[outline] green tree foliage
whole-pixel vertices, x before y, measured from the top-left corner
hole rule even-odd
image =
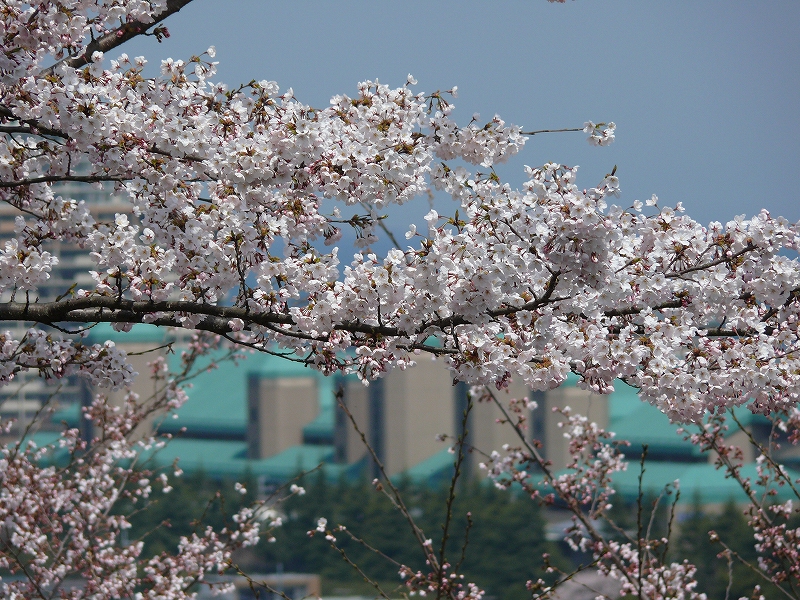
[[[741,507],[731,500],[726,503],[719,512],[705,510],[697,498],[690,513],[682,520],[674,549],[674,556],[686,559],[697,566],[698,591],[705,592],[710,600],[729,598],[750,597],[756,585],[761,585],[763,595],[768,599],[783,597],[753,570],[733,556],[730,563],[723,553],[725,545],[754,567],[758,565],[758,554],[755,548],[756,540]],[[713,530],[719,537],[719,542],[711,542],[709,534]]]
[[[207,477],[202,471],[193,474],[172,478],[171,483],[173,489],[169,494],[161,495],[156,492],[147,506],[135,514],[131,521],[132,527],[129,533],[130,539],[143,539],[145,544],[143,552],[146,557],[165,552],[174,553],[181,537],[190,535],[195,532],[200,532],[209,525],[218,530],[230,524],[230,516],[254,500],[255,482],[245,484],[246,493],[242,494],[235,490],[233,481],[220,481]]]
[[[257,570],[320,573],[327,589],[370,590],[356,570],[320,536],[309,538],[308,531],[314,529],[320,517],[327,518],[329,526],[343,524],[355,537],[380,550],[380,555],[342,532],[337,533],[337,544],[350,560],[371,577],[392,589],[400,584],[398,564],[427,572],[423,555],[406,518],[383,493],[365,481],[331,483],[319,472],[304,479],[305,494],[292,496],[280,509],[284,524],[273,531],[278,543],[262,543],[244,559]],[[484,587],[492,597],[514,600],[529,598],[523,582],[542,577],[542,553],[559,556],[558,548],[545,540],[544,521],[539,508],[527,499],[485,485],[471,484],[458,489],[451,512],[446,555],[452,566],[462,562],[460,571],[467,579]],[[150,555],[175,549],[180,538],[209,525],[224,527],[227,516],[251,500],[255,485],[250,483],[246,496],[236,492],[233,482],[213,480],[200,473],[176,479],[173,492],[156,500],[133,520],[131,539],[144,538],[145,553]],[[415,521],[439,553],[446,517],[448,488],[431,488],[400,484],[404,500]]]
[[[319,536],[311,540],[307,534],[321,517],[328,519],[328,526],[342,524],[355,537],[381,551],[380,555],[343,533],[337,533],[337,544],[350,560],[377,581],[398,584],[398,563],[426,572],[423,555],[405,517],[384,494],[365,482],[330,484],[320,476],[307,486],[308,494],[290,499],[285,506],[286,522],[276,533],[278,543],[264,550],[269,567],[275,568],[279,562],[286,571],[320,572],[328,584],[354,584],[361,579],[357,572]],[[558,550],[545,540],[544,522],[540,510],[534,503],[488,486],[470,485],[457,491],[451,514],[446,551],[447,561],[454,566],[463,560],[460,571],[466,578],[484,587],[491,596],[504,599],[529,598],[523,582],[542,576],[542,553],[558,554]],[[400,484],[404,500],[416,523],[432,541],[433,547],[438,554],[443,536],[448,492],[446,488],[432,489]]]

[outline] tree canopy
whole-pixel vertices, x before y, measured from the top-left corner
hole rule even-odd
[[[117,47],[138,34],[169,35],[161,20],[188,5],[188,0],[7,2],[0,12],[2,44],[0,58],[0,201],[12,211],[15,226],[0,250],[0,320],[32,322],[32,328],[0,335],[0,384],[31,370],[50,380],[78,373],[100,388],[125,388],[135,376],[124,352],[112,343],[86,345],[81,334],[94,323],[109,322],[124,331],[140,322],[210,333],[234,344],[301,362],[326,373],[357,373],[366,383],[427,353],[443,356],[457,381],[501,389],[516,379],[534,391],[556,388],[573,372],[583,387],[604,394],[625,383],[676,421],[701,423],[708,414],[744,405],[756,413],[781,415],[783,428],[796,437],[800,368],[800,272],[796,258],[799,226],[767,213],[704,226],[656,198],[624,208],[612,203],[620,187],[615,168],[593,187],[579,187],[575,168],[558,163],[526,168],[527,180],[519,190],[503,182],[493,167],[521,151],[527,138],[538,134],[500,119],[459,124],[451,118],[456,89],[422,93],[411,75],[397,88],[365,80],[349,95],[335,95],[324,109],[309,106],[270,80],[231,86],[217,81],[214,47],[187,60],[164,59],[156,77],[144,76],[145,57],[130,58]],[[104,432],[92,443],[69,431],[60,443],[74,458],[67,471],[39,465],[44,452],[14,444],[4,448],[2,566],[26,573],[26,588],[3,582],[5,593],[59,595],[66,572],[79,571],[96,597],[116,597],[147,588],[142,597],[179,597],[211,570],[229,565],[232,548],[257,542],[260,523],[256,509],[246,508],[219,534],[210,529],[184,538],[175,556],[164,554],[138,566],[141,542],[119,549],[116,540],[129,523],[109,512],[120,496],[146,501],[158,479],[134,474],[131,433],[145,413],[132,395],[123,409],[109,405],[101,395],[86,413]],[[519,464],[535,464],[575,514],[574,544],[594,552],[601,569],[624,580],[626,592],[658,596],[693,590],[691,565],[667,565],[637,540],[625,545],[607,541],[580,510],[602,511],[611,494],[607,477],[622,465],[607,432],[566,411],[574,471],[585,478],[559,478],[526,442],[489,468],[498,480],[507,472],[536,498]],[[392,238],[380,211],[436,192],[453,197],[453,214],[427,213],[425,231],[409,227],[403,244]],[[67,288],[52,299],[38,293],[59,262],[48,246],[55,241],[75,245],[90,257],[92,286]],[[448,563],[420,538],[432,575],[408,572],[411,589],[479,598],[478,586],[449,584]],[[97,219],[88,205],[57,187],[62,184],[109,186],[126,205],[112,220]],[[777,540],[788,531],[762,514],[754,527],[769,540],[759,546],[777,557],[766,569],[779,585],[798,576],[796,568],[774,574],[791,557]],[[595,146],[614,141],[615,124],[587,122],[581,128]],[[355,230],[359,251],[349,260],[337,246],[345,227]],[[185,398],[175,379],[165,385],[161,408],[177,407]],[[395,247],[380,257],[371,248],[384,235]],[[764,466],[781,482],[793,485],[773,462]],[[204,351],[208,343],[199,336],[188,354]]]

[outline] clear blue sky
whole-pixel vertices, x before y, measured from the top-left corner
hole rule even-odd
[[[347,1],[197,0],[166,22],[173,36],[160,45],[151,38],[123,47],[131,55],[144,54],[153,64],[166,57],[185,58],[216,45],[220,80],[233,84],[254,79],[276,80],[283,90],[292,86],[298,99],[315,106],[326,106],[332,94],[354,94],[356,82],[371,78],[398,87],[411,72],[419,82],[415,89],[427,92],[459,86],[455,117],[465,124],[475,111],[488,120],[495,114],[529,129],[582,126],[585,120],[617,122],[617,142],[608,148],[590,148],[583,134],[536,136],[502,174],[513,183],[522,182],[522,167],[551,161],[580,166],[578,184],[592,186],[616,164],[623,193],[617,202],[625,206],[656,193],[665,205],[682,201],[689,215],[705,223],[766,209],[800,222],[800,1],[578,0],[553,5],[545,0],[447,0]],[[393,225],[402,234],[404,224]]]

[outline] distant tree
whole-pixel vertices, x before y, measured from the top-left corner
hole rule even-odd
[[[231,517],[254,500],[255,483],[244,488],[247,492],[241,495],[234,487],[234,480],[215,480],[208,477],[203,470],[194,473],[175,479],[172,483],[173,488],[169,493],[158,496],[143,510],[135,512],[130,519],[132,527],[127,535],[129,539],[142,538],[144,542],[143,555],[150,556],[173,551],[178,545],[181,537],[189,537],[193,533],[201,533],[208,525],[218,530],[230,525]],[[132,507],[122,506],[123,511],[130,511]]]
[[[783,595],[764,583],[763,578],[751,567],[757,564],[759,554],[756,549],[753,531],[740,505],[730,499],[722,507],[721,511],[709,511],[696,501],[690,516],[681,524],[676,544],[675,554],[691,561],[697,568],[698,590],[707,594],[708,598],[733,598],[748,597],[756,586],[763,587],[762,593],[767,599],[779,598]]]
[[[271,569],[279,559],[285,570],[322,573],[326,586],[339,587],[358,584],[362,578],[352,565],[347,564],[337,552],[325,551],[325,542],[308,538],[308,524],[326,514],[328,525],[343,523],[351,535],[337,534],[336,545],[352,562],[377,581],[384,583],[394,581],[401,564],[414,569],[423,568],[416,541],[410,532],[404,515],[384,495],[365,482],[341,482],[334,487],[321,477],[306,487],[307,494],[293,498],[285,504],[287,523],[276,532],[277,543],[266,548]],[[531,595],[525,588],[525,580],[543,575],[543,553],[553,554],[553,561],[563,566],[557,547],[546,541],[542,513],[537,505],[487,486],[472,484],[459,491],[452,509],[453,520],[449,530],[451,555],[458,558],[464,553],[461,573],[483,586],[490,595],[500,598],[526,598]],[[443,511],[449,490],[438,487],[416,486],[401,485],[407,508],[421,529],[430,533],[432,547],[439,548],[446,516]],[[380,552],[372,551],[367,544]]]

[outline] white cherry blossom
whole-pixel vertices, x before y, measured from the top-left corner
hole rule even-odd
[[[456,89],[423,94],[411,74],[399,88],[368,80],[322,107],[311,107],[270,80],[232,87],[217,81],[213,47],[197,57],[162,60],[157,77],[144,77],[145,59],[118,53],[117,45],[148,30],[160,38],[170,34],[159,22],[185,5],[187,0],[69,0],[35,3],[7,0],[0,14],[0,125],[6,143],[0,148],[0,200],[17,212],[13,234],[0,246],[0,320],[55,326],[109,322],[122,332],[137,322],[208,331],[256,350],[279,351],[326,373],[355,373],[367,383],[394,368],[408,368],[421,351],[443,356],[456,380],[503,389],[517,379],[533,390],[550,390],[575,373],[581,387],[606,395],[623,381],[677,422],[702,423],[710,413],[744,405],[756,413],[794,415],[800,394],[800,270],[797,260],[799,226],[765,212],[703,227],[676,207],[660,206],[656,196],[628,210],[610,203],[622,185],[613,170],[593,188],[578,187],[577,168],[554,163],[526,168],[527,181],[518,190],[500,179],[492,167],[524,149],[525,130],[498,117],[458,124],[451,117]],[[35,370],[48,379],[79,373],[95,385],[112,389],[128,386],[135,373],[114,344],[85,345],[80,336],[33,327],[21,335],[0,335],[0,384],[9,383],[20,370]],[[31,555],[44,554],[41,526],[30,515],[45,504],[57,513],[73,499],[52,470],[34,469],[33,455],[6,450],[9,514],[12,544]],[[215,532],[183,540],[176,557],[156,557],[144,567],[150,597],[177,597],[196,576],[225,564],[228,547]],[[372,250],[381,235],[385,208],[427,197],[434,189],[453,197],[452,210],[429,211],[425,229],[407,228],[406,244],[380,256]],[[37,294],[59,263],[49,249],[52,241],[76,245],[92,260],[90,289],[67,290],[54,301]],[[54,184],[112,186],[128,205],[113,220],[97,221],[87,206]],[[114,574],[95,578],[99,598],[131,593],[138,548],[130,547],[112,561],[109,536],[104,556]],[[691,597],[691,566],[678,564],[650,571],[669,590],[680,586]],[[616,124],[585,122],[589,143],[604,146],[615,140]],[[359,252],[350,257],[336,244],[345,228],[353,228]],[[121,441],[107,452],[106,466],[130,455]],[[99,508],[116,484],[98,475]],[[590,494],[607,489],[601,477],[570,493]],[[64,575],[49,563],[35,576],[52,583]],[[234,542],[254,543],[254,529],[242,526]],[[632,565],[632,548],[622,545],[612,551]],[[64,449],[81,445],[76,433],[65,433]],[[74,480],[87,487],[96,473],[80,472]],[[588,423],[571,436],[599,435]],[[25,479],[26,468],[36,471],[36,482]],[[139,489],[149,496],[153,480]]]

